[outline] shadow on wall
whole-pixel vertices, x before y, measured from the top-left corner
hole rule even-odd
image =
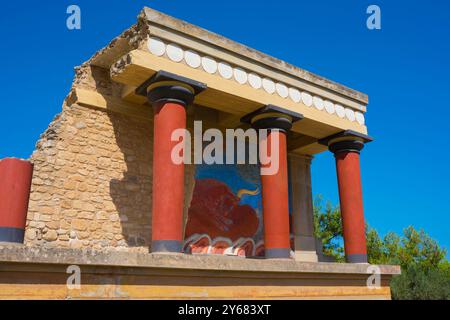
[[[128,247],[149,247],[151,243],[152,182],[153,132],[153,122],[146,120],[136,120],[129,117],[114,113],[109,113],[109,117],[114,129],[116,142],[123,155],[124,168],[111,168],[114,170],[120,170],[123,174],[122,179],[112,179],[110,182],[110,194],[113,202],[116,207],[122,228],[122,233]]]
[[[134,248],[143,247],[147,250],[151,242],[152,183],[153,131],[153,122],[148,119],[138,119],[112,111],[107,113],[113,129],[114,138],[105,139],[104,143],[115,141],[119,150],[117,158],[105,164],[109,166],[108,170],[114,170],[113,176],[117,177],[110,180],[109,194],[117,212],[116,221],[120,221],[121,234],[114,230],[117,242],[114,246]],[[108,72],[101,68],[93,67],[87,74],[91,73],[91,80],[95,82],[95,90],[102,94],[119,98],[123,86],[110,81]],[[146,105],[141,108],[152,108]],[[102,230],[109,233],[109,230]]]
[[[153,159],[153,117],[150,111],[150,117],[145,119],[138,119],[114,113],[109,113],[109,117],[113,127],[116,142],[123,155],[124,168],[111,168],[120,171],[124,176],[120,179],[114,179],[110,181],[110,194],[119,216],[121,222],[122,232],[127,247],[131,248],[135,247],[147,251],[151,246],[152,203]],[[183,218],[185,225],[187,220],[188,209],[191,202],[195,181],[195,165],[185,165],[185,181],[184,185],[185,195]],[[192,132],[193,118],[193,107],[188,109],[187,122],[187,129]],[[142,108],[153,108],[145,104]]]

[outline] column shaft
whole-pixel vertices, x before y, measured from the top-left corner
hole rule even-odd
[[[278,168],[274,167],[274,163],[265,164],[266,161],[261,161],[261,172],[262,194],[264,227],[265,247],[265,254],[266,258],[290,258],[291,249],[290,242],[289,199],[287,148],[287,133],[291,130],[293,123],[303,119],[303,115],[272,105],[268,105],[247,115],[241,119],[242,122],[251,124],[253,128],[260,130],[267,130],[267,144],[260,140],[260,157],[262,148],[267,148],[267,154],[271,160],[278,160]],[[278,146],[274,145],[274,152],[277,154],[271,154],[272,145],[277,142]]]
[[[337,171],[341,210],[344,238],[345,251],[348,262],[363,263],[367,262],[367,252],[365,232],[365,225],[363,208],[362,189],[360,171],[360,165],[359,152],[353,152],[340,152],[335,154]]]
[[[169,102],[155,107],[154,124],[153,178],[153,199],[152,222],[152,252],[181,252],[183,228],[184,186],[184,164],[175,164],[172,159],[172,151],[174,147],[178,142],[171,142],[172,134],[176,129],[186,129],[186,109],[183,104]]]
[[[288,158],[289,160],[289,166],[291,199],[292,225],[292,229],[295,239],[295,258],[297,261],[312,262],[318,262],[318,257],[316,247],[316,241],[314,233],[314,218],[311,179],[311,163],[312,157],[304,155],[290,154]]]
[[[278,153],[279,161],[279,169],[277,173],[273,175],[261,175],[264,228],[266,258],[290,258],[290,246],[289,208],[288,178],[287,163],[287,141],[286,133],[282,131],[274,131],[268,133],[267,142],[267,147],[269,151],[273,142],[274,135],[278,135],[279,145]]]
[[[7,158],[0,161],[0,242],[23,243],[30,192],[33,170],[33,166],[30,162],[18,159]]]
[[[172,135],[177,130],[186,130],[186,108],[193,103],[196,95],[206,89],[205,84],[171,73],[162,70],[158,72],[136,89],[136,93],[147,97],[154,111],[153,180],[152,225],[152,252],[174,252],[178,253],[182,251],[184,221],[183,216],[185,199],[184,195],[185,185],[184,179],[185,167],[184,163],[178,163],[178,159],[172,159],[172,152],[181,141],[172,141]]]

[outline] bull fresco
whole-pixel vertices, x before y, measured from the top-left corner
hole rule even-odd
[[[184,252],[194,254],[218,254],[248,257],[264,256],[263,229],[262,206],[260,172],[258,165],[197,165],[196,182],[193,197],[189,211],[185,234]]]

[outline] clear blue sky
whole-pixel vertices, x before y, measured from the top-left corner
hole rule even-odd
[[[362,152],[362,174],[367,221],[383,234],[391,230],[398,232],[409,225],[424,229],[450,249],[449,169],[450,67],[450,2],[446,0],[418,1],[375,1],[353,0],[277,1],[245,0],[210,1],[162,0],[158,1],[120,0],[25,1],[2,1],[0,25],[2,44],[0,78],[0,158],[11,156],[28,158],[33,151],[35,142],[51,120],[61,109],[61,104],[71,85],[74,66],[79,65],[113,38],[134,23],[141,8],[146,5],[223,35],[308,70],[369,94],[370,100],[367,117],[370,134],[377,139]],[[335,168],[333,157],[327,153],[317,156],[313,166],[313,192],[338,203]],[[380,5],[382,12],[382,31],[369,31],[366,27],[366,8],[371,4]],[[66,27],[66,8],[71,4],[78,4],[82,11],[82,31],[69,31]]]

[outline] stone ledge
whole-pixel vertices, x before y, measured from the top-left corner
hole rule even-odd
[[[372,273],[367,270],[369,265],[363,264],[321,263],[298,262],[291,260],[246,259],[235,257],[213,256],[174,254],[147,254],[112,251],[108,252],[102,252],[91,250],[62,249],[56,248],[30,247],[0,244],[0,264],[5,263],[45,264],[116,267],[147,268],[183,270],[226,271],[251,272],[290,273],[363,275]],[[383,276],[392,276],[401,274],[399,266],[381,265],[380,269]]]

